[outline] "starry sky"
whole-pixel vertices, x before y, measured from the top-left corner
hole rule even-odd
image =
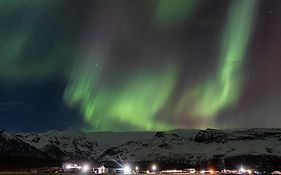
[[[104,0],[58,0],[54,1],[44,0],[0,0],[0,128],[12,131],[39,132],[50,130],[63,130],[80,129],[86,131],[137,131],[166,130],[177,128],[214,128],[281,127],[281,0]]]

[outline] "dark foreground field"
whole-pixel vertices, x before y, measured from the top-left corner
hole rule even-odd
[[[59,174],[53,173],[6,173],[2,172],[4,173],[0,173],[0,175],[89,175],[92,173],[87,174],[75,173],[57,173]]]
[[[65,175],[91,175],[89,174],[95,175],[92,173],[83,173],[85,174],[77,173],[57,173],[59,174],[53,173],[20,173],[4,172],[0,172],[0,175],[35,175],[33,174],[40,175],[60,175],[58,174]],[[171,174],[165,174],[168,175],[173,175]],[[192,174],[187,174],[190,175],[194,175]],[[123,174],[119,174],[117,175],[121,175]],[[144,174],[140,174],[138,175],[142,175]]]
[[[0,175],[95,175],[92,173],[85,174],[77,173],[56,173],[58,174],[54,173],[12,173],[4,172],[0,172]],[[138,174],[141,175],[146,175],[144,174]],[[121,175],[123,174],[118,174]],[[165,174],[168,175],[170,174]],[[187,174],[190,175],[192,174]]]

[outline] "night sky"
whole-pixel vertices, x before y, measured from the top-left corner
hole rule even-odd
[[[60,130],[79,129],[90,131],[167,130],[177,128],[216,128],[281,127],[281,0],[275,0],[78,0],[0,0],[0,128],[12,131],[39,132],[50,130]]]

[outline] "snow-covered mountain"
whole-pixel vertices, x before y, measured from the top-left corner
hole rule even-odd
[[[195,165],[202,161],[218,159],[222,161],[241,156],[263,157],[281,160],[281,129],[243,129],[221,130],[208,129],[204,130],[187,130],[179,129],[162,132],[89,132],[73,131],[69,132],[52,131],[44,133],[10,133],[6,131],[0,131],[0,155],[14,155],[28,157],[45,157],[62,160],[77,159],[89,159],[99,161],[108,161],[117,160],[136,162],[140,161],[149,162],[155,161],[178,162],[185,164]]]

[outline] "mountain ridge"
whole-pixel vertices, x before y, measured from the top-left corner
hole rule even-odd
[[[190,166],[197,166],[201,164],[207,164],[201,162],[209,162],[216,161],[215,165],[225,164],[224,160],[235,159],[242,156],[254,157],[265,157],[265,159],[281,159],[281,129],[277,128],[261,128],[239,129],[231,129],[221,130],[208,128],[204,130],[189,129],[177,129],[168,131],[130,132],[108,132],[58,131],[54,131],[42,133],[15,133],[4,131],[0,131],[0,155],[6,155],[27,157],[42,158],[58,160],[62,162],[72,160],[92,160],[98,162],[116,161],[135,162],[151,162],[155,161],[162,162],[176,162]]]

